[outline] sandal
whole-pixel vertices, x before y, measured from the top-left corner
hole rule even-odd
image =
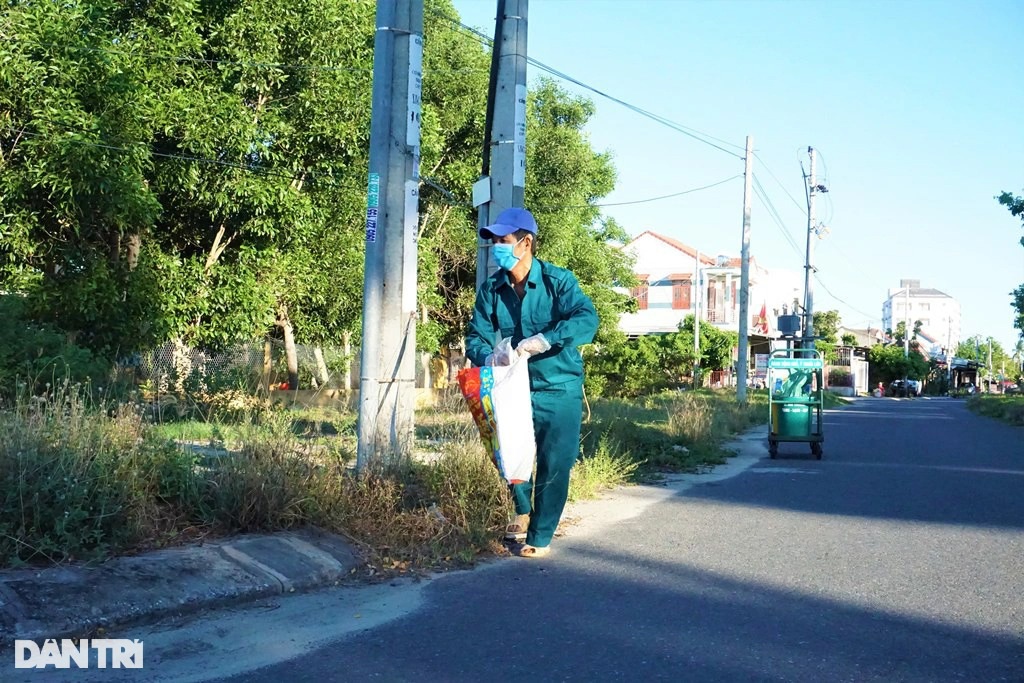
[[[516,550],[516,555],[520,557],[531,558],[542,558],[548,555],[550,551],[550,546],[540,547],[533,546],[525,543]]]
[[[514,541],[521,541],[526,539],[529,522],[529,514],[521,514],[515,516],[512,521],[506,527],[504,539]]]

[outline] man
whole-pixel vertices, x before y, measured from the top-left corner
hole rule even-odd
[[[519,556],[537,558],[547,555],[567,498],[570,471],[579,453],[583,389],[583,362],[577,347],[592,341],[598,325],[597,312],[571,272],[535,258],[538,225],[530,212],[520,207],[501,211],[494,224],[480,230],[480,237],[492,241],[492,256],[500,269],[477,290],[475,307],[466,340],[467,356],[476,365],[505,365],[514,360],[494,353],[500,340],[510,337],[515,353],[528,358],[534,428],[537,447],[536,479],[511,486],[517,516],[507,529],[506,537],[526,542],[516,550]]]

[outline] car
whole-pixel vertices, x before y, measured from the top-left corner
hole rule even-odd
[[[1021,385],[1017,384],[1013,384],[1006,387],[1004,391],[1005,394],[1020,394],[1024,393],[1024,389],[1022,389]]]
[[[886,393],[887,396],[896,397],[907,397],[907,388],[903,380],[895,380],[889,384]]]
[[[911,396],[921,397],[922,392],[922,382],[919,380],[908,379],[907,384],[908,390]]]

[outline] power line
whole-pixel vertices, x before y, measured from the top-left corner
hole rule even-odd
[[[833,299],[846,306],[857,313],[866,316],[868,320],[877,319],[878,315],[873,316],[865,311],[861,310],[834,294],[821,279],[815,270],[813,274],[816,280],[821,286]]]
[[[804,205],[800,204],[786,188],[785,186],[772,171],[771,169],[755,151],[754,155],[758,158],[762,165],[772,178],[773,178],[783,191],[793,202],[805,217],[807,214],[807,208],[805,204]]]
[[[600,90],[583,82],[532,57],[527,57],[528,63],[556,77],[585,89],[620,105],[638,114],[643,116],[736,158],[743,159],[742,155],[720,146],[725,145],[741,150],[745,150],[743,146],[720,139],[698,130],[673,121],[667,118],[646,110]],[[493,40],[484,34],[454,18],[448,16],[436,10],[434,13],[458,29],[462,29],[463,34],[468,31],[470,35],[493,48]]]
[[[743,176],[738,174],[711,184],[665,195],[630,201],[621,202],[586,204],[588,205],[567,205],[556,207],[538,207],[538,210],[571,209],[574,208],[609,207],[642,204],[681,196],[712,188],[723,184]]]
[[[280,178],[295,182],[312,182],[340,189],[346,189],[329,175],[306,170],[299,174],[281,172],[248,164],[182,154],[154,151],[149,144],[141,141],[123,143],[116,145],[70,137],[61,141],[92,148],[129,153],[143,149],[151,156],[181,161],[211,165],[240,170],[263,176]],[[19,134],[45,141],[53,142],[54,138],[42,134],[20,129]],[[85,132],[73,129],[59,122],[47,121],[54,125],[63,126],[67,132],[81,134]],[[11,124],[3,127],[14,132],[18,128]]]
[[[236,66],[258,69],[271,69],[358,73],[372,74],[372,66],[360,67],[334,66],[323,64],[305,64],[230,60],[163,54],[134,50],[118,50],[107,48],[53,44],[36,42],[32,44],[44,47],[89,52],[97,52],[121,56],[189,63]],[[487,68],[476,68],[468,67],[460,69],[440,70],[426,70],[424,75],[437,74],[480,73],[486,72]]]
[[[802,258],[803,254],[779,215],[766,191],[765,191],[756,174],[753,177],[755,194],[765,207],[768,212],[769,216],[776,225],[789,245],[791,246],[798,257]]]

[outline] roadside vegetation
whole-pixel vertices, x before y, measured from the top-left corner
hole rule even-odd
[[[968,408],[982,415],[995,418],[1012,425],[1024,426],[1024,395],[976,394],[967,400]]]
[[[157,407],[146,401],[104,401],[84,385],[63,382],[41,393],[21,392],[0,413],[0,567],[95,560],[229,534],[275,530],[312,525],[345,535],[363,551],[368,565],[398,571],[471,563],[481,554],[502,553],[501,536],[511,508],[507,491],[484,454],[473,422],[456,392],[442,392],[436,405],[417,411],[416,456],[357,476],[352,468],[355,458],[355,418],[345,410],[274,407],[248,414],[231,413],[212,420],[195,415],[176,421],[162,421]],[[722,462],[728,455],[723,446],[731,435],[765,419],[766,394],[754,392],[746,408],[738,406],[730,392],[705,390],[697,392],[667,392],[631,400],[601,399],[594,402],[583,430],[580,460],[573,473],[570,500],[588,499],[611,487],[654,477],[664,471],[693,471]]]

